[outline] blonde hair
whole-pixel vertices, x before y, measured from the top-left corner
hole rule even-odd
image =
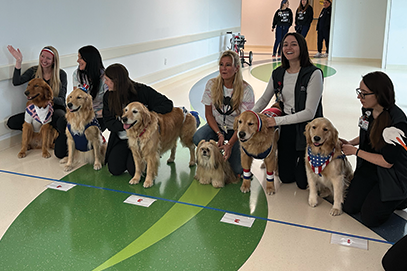
[[[60,82],[61,84],[60,77],[59,56],[58,52],[54,47],[50,46],[46,46],[41,50],[40,55],[41,57],[41,54],[44,49],[52,51],[53,55],[53,59],[52,74],[50,80],[50,86],[53,92],[53,97],[58,97],[60,88]],[[39,63],[35,76],[35,78],[42,78],[43,80],[43,73],[41,64],[41,60],[39,58]]]
[[[238,114],[240,114],[239,108],[242,102],[244,94],[244,83],[241,69],[241,65],[239,55],[233,51],[230,50],[223,52],[219,60],[219,66],[221,61],[225,57],[230,57],[232,61],[232,65],[236,68],[238,68],[234,76],[233,87],[233,93],[231,101],[231,105],[234,111],[237,111]],[[214,83],[211,89],[212,101],[216,108],[220,108],[223,104],[224,96],[223,88],[224,84],[223,80],[220,74],[214,79]]]

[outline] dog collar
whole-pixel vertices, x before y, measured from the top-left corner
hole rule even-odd
[[[247,110],[252,113],[256,116],[256,117],[258,121],[258,125],[257,129],[258,133],[261,129],[262,127],[262,121],[259,115],[255,112],[251,110]]]
[[[252,157],[256,159],[264,159],[270,155],[272,148],[272,144],[267,150],[262,153],[261,153],[257,155],[250,154],[243,146],[242,149],[245,153],[247,155],[250,157]]]
[[[138,137],[140,137],[145,133],[148,126],[149,125],[145,126],[145,127],[141,133],[140,133]]]

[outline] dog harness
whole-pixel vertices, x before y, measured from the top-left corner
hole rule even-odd
[[[308,154],[308,162],[309,162],[314,173],[320,176],[321,178],[321,173],[328,164],[332,161],[335,150],[335,147],[333,150],[329,155],[325,156],[320,155],[319,153],[317,154],[313,154],[310,145],[307,150]],[[344,154],[339,156],[335,159],[342,159],[344,160],[346,156]]]
[[[42,125],[49,123],[52,121],[52,115],[54,111],[51,102],[48,102],[47,106],[44,108],[40,108],[36,106],[33,104],[28,105],[26,108],[25,118],[25,122],[32,124],[34,132],[39,132]]]
[[[75,143],[75,148],[80,151],[84,152],[93,149],[93,147],[88,141],[84,133],[79,133],[75,132],[75,133],[71,130],[71,126],[68,122],[67,127],[69,131],[72,136]],[[100,127],[98,121],[96,117],[94,117],[94,118],[91,122],[86,125],[84,131],[88,128],[92,126],[97,126],[100,131]],[[103,143],[107,142],[106,141],[102,134]]]

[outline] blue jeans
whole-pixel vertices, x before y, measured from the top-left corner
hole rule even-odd
[[[298,25],[296,28],[296,32],[300,34],[305,38],[310,28],[310,25]]]
[[[278,55],[281,55],[281,42],[283,38],[287,33],[289,29],[289,27],[287,26],[277,26],[275,30],[275,41],[273,51],[273,55],[275,55],[277,51],[277,47],[278,49]]]
[[[193,141],[195,145],[198,145],[200,141],[204,139],[206,141],[213,140],[217,141],[218,137],[215,131],[213,131],[211,127],[207,124],[206,124],[196,131],[193,137]],[[228,160],[234,173],[237,175],[238,174],[242,174],[243,170],[241,164],[240,150],[240,146],[239,141],[236,141],[232,148],[231,156],[230,156]],[[230,140],[234,133],[234,130],[229,130],[227,134],[225,134],[222,130],[218,129],[224,134],[226,140]]]

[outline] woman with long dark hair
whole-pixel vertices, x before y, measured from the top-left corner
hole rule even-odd
[[[73,88],[82,87],[87,84],[90,95],[91,94],[93,101],[93,108],[101,129],[103,132],[106,128],[103,119],[102,113],[103,103],[103,94],[107,91],[107,87],[104,83],[103,78],[104,70],[105,70],[100,52],[93,45],[89,45],[83,47],[78,50],[78,59],[77,61],[79,65],[77,69],[73,74]]]
[[[107,128],[110,132],[106,154],[106,162],[109,172],[113,175],[119,175],[123,173],[127,170],[130,175],[134,177],[135,171],[135,165],[131,151],[128,146],[127,137],[126,132],[120,119],[123,113],[123,108],[129,103],[137,101],[145,105],[151,111],[163,114],[170,112],[173,107],[173,102],[166,97],[147,85],[135,82],[129,78],[129,74],[126,68],[120,64],[113,64],[106,68],[104,75],[105,83],[108,89],[103,98],[103,118]]]
[[[349,141],[342,139],[342,151],[347,155],[357,155],[357,166],[344,203],[343,210],[349,214],[360,213],[362,222],[369,227],[375,227],[384,223],[396,209],[402,209],[407,207],[407,152],[401,144],[405,144],[405,137],[407,133],[407,119],[405,114],[395,103],[395,95],[393,83],[385,73],[378,71],[364,75],[359,86],[356,90],[357,96],[362,105],[362,115],[359,120],[360,131],[359,136]]]

